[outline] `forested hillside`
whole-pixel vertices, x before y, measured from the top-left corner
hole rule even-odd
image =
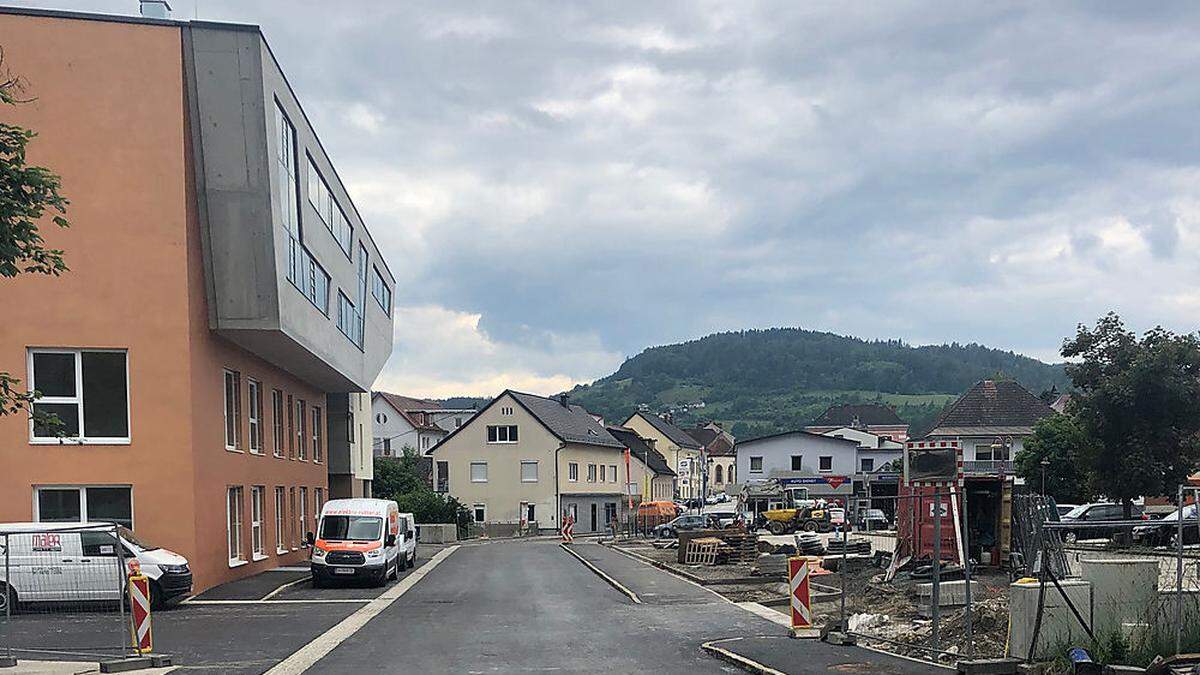
[[[573,401],[618,423],[641,403],[656,411],[673,408],[682,422],[711,418],[726,423],[736,436],[744,437],[803,426],[831,403],[881,401],[894,406],[899,414],[917,428],[928,425],[944,405],[980,379],[997,376],[1016,380],[1037,394],[1054,386],[1063,391],[1069,384],[1061,366],[1048,364],[1027,357],[974,344],[913,347],[899,341],[871,341],[790,327],[716,334],[685,343],[650,348],[627,360],[616,372],[589,385],[577,386],[571,393]]]

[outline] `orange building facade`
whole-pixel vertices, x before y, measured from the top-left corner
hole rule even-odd
[[[25,81],[27,102],[1,110],[3,121],[35,130],[28,159],[61,175],[71,228],[41,227],[49,246],[63,249],[69,271],[58,277],[27,274],[0,282],[0,367],[43,394],[37,405],[65,420],[62,438],[34,426],[27,415],[0,416],[0,521],[113,520],[130,526],[138,537],[188,557],[196,591],[277,566],[305,562],[304,538],[328,493],[330,467],[348,452],[344,396],[368,389],[391,349],[391,299],[393,280],[256,27],[98,17],[5,9],[0,16],[6,67]],[[339,229],[325,223],[334,208],[340,212]],[[320,184],[325,202],[309,188]],[[330,420],[331,400],[340,417]]]

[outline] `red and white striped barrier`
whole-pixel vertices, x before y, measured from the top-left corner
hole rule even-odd
[[[791,619],[792,630],[812,628],[812,618],[811,598],[809,580],[809,563],[806,557],[789,557],[788,562],[788,570],[790,597]]]
[[[573,529],[574,519],[568,516],[565,520],[560,532],[563,541],[567,543],[573,542]]]
[[[149,579],[141,574],[128,577],[132,628],[132,641],[139,654],[149,654],[153,649],[151,622],[151,608]]]

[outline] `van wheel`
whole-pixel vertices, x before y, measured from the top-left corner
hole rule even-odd
[[[18,606],[17,594],[16,591],[3,582],[0,582],[0,613],[7,612],[11,606],[11,612],[15,613]]]

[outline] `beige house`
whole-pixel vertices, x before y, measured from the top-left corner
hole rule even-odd
[[[654,441],[640,437],[633,429],[610,426],[606,428],[610,434],[630,450],[631,464],[635,480],[630,486],[630,493],[634,498],[635,503],[642,501],[669,501],[673,499],[676,475],[662,455],[654,447]]]
[[[460,427],[445,437],[428,453],[434,460],[435,486],[460,500],[489,534],[502,535],[524,530],[557,530],[564,512],[574,516],[576,534],[602,531],[628,507],[630,485],[643,485],[648,470],[644,462],[631,460],[626,468],[625,447],[581,407],[566,401],[506,390]]]
[[[708,494],[725,493],[731,484],[736,483],[736,467],[735,438],[718,423],[712,421],[685,430],[687,434],[701,444],[708,469]]]
[[[630,416],[622,426],[633,430],[640,436],[653,442],[653,447],[663,455],[670,467],[677,475],[675,492],[678,497],[684,499],[700,496],[702,471],[702,445],[684,431],[667,420],[651,413],[639,411]]]

